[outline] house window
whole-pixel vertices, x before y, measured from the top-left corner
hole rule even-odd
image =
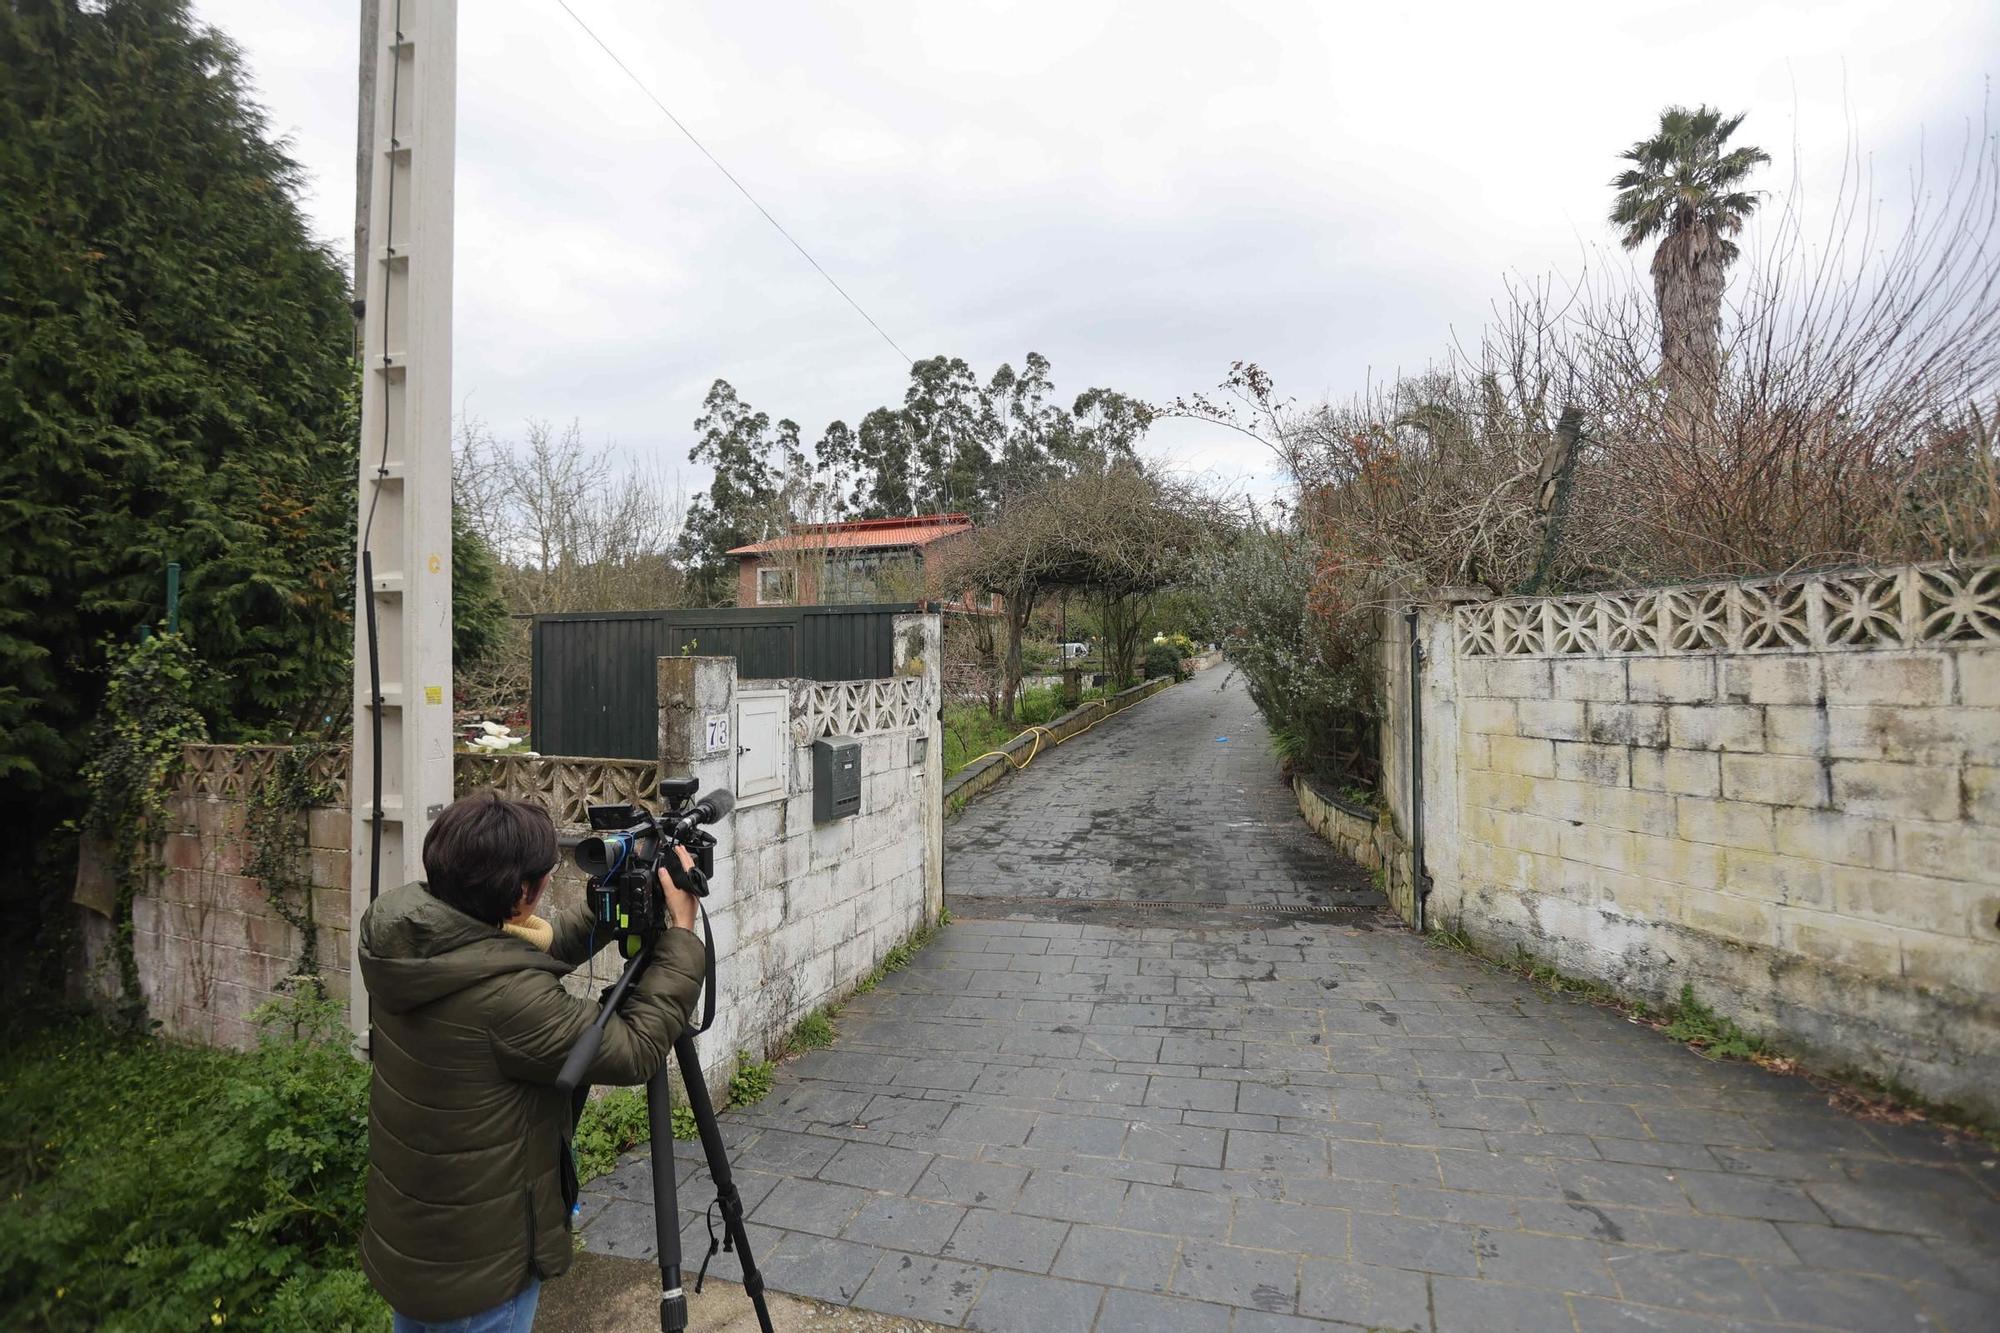
[[[876,579],[882,563],[881,557],[872,555],[829,558],[826,571],[827,593],[823,600],[829,604],[848,604],[866,602],[874,599]]]
[[[792,604],[795,599],[795,572],[788,569],[763,567],[758,570],[758,604]]]

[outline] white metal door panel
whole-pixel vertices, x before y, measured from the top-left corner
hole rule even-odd
[[[786,795],[788,744],[786,734],[790,698],[786,691],[739,692],[736,721],[738,761],[736,797],[739,805]]]

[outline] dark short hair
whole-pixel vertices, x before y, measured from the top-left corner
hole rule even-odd
[[[427,889],[436,897],[472,917],[497,925],[514,911],[525,884],[536,882],[558,863],[556,828],[545,808],[528,801],[507,799],[496,791],[483,788],[454,801],[431,826],[422,844]]]

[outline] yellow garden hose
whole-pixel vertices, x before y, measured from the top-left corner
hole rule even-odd
[[[1119,710],[1106,709],[1099,717],[1066,737],[1057,738],[1050,728],[1040,725],[1030,726],[1017,735],[1015,739],[1032,734],[1035,738],[1025,758],[1017,760],[1013,754],[1005,750],[991,750],[970,759],[961,768],[960,772],[989,757],[999,757],[1006,760],[1015,772],[1025,769],[1040,752],[1044,734],[1050,738],[1050,748],[1056,748],[1067,741],[1085,733]]]
[[[1035,738],[1026,757],[1017,761],[1013,754],[1004,749],[987,751],[967,761],[961,768],[968,768],[988,757],[999,757],[1005,759],[1016,772],[1024,769],[1040,751],[1043,734],[1051,737],[1051,747],[1061,744],[1060,740],[1053,739],[1054,733],[1045,726],[1035,725],[1026,729],[1013,739],[1032,734]]]

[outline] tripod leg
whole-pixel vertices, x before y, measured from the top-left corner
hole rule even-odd
[[[683,1287],[680,1225],[673,1148],[669,1070],[665,1063],[646,1085],[647,1093],[657,1250],[661,1277],[660,1325],[663,1333],[680,1333],[688,1326],[688,1306]]]
[[[682,1070],[683,1080],[716,1191],[716,1204],[737,1252],[742,1273],[742,1285],[752,1301],[762,1333],[773,1333],[765,1298],[763,1278],[754,1261],[748,1241],[741,1197],[733,1182],[725,1150],[692,1035],[683,1034],[674,1047]]]

